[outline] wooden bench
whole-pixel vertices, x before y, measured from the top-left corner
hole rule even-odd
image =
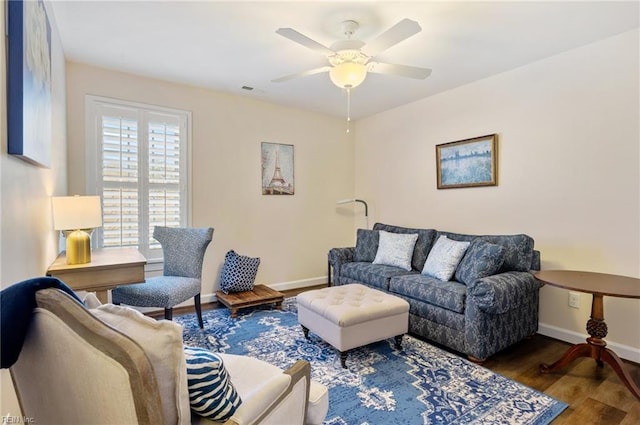
[[[263,284],[254,285],[254,289],[251,291],[238,292],[226,294],[221,291],[216,291],[216,296],[219,302],[231,310],[231,317],[236,319],[238,310],[242,308],[252,307],[267,304],[274,303],[276,309],[281,309],[284,297],[283,293],[274,290]]]

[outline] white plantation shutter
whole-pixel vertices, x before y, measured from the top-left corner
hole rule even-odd
[[[189,113],[182,111],[170,111],[147,105],[140,105],[87,96],[88,111],[87,116],[89,123],[95,123],[95,162],[98,166],[95,176],[88,175],[88,181],[96,180],[95,192],[103,197],[103,227],[96,232],[99,246],[125,246],[136,247],[150,260],[162,258],[161,246],[153,237],[153,228],[157,225],[174,227],[187,226],[188,206],[187,162]]]
[[[152,237],[153,227],[157,225],[173,227],[180,226],[181,220],[181,141],[180,125],[169,117],[160,117],[152,115],[148,124],[148,165],[149,187],[148,203],[149,215],[149,243],[152,248],[160,248],[159,244]]]
[[[138,124],[135,115],[127,117],[124,113],[117,114],[124,111],[112,110],[106,107],[101,118],[102,187],[103,217],[103,246],[127,246],[138,247],[139,231],[139,163]]]

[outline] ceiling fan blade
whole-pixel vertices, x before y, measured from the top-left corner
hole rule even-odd
[[[400,76],[417,79],[425,79],[431,74],[432,70],[430,69],[410,66],[404,65],[400,65],[376,62],[369,62],[368,67],[368,71],[372,73]]]
[[[375,56],[379,53],[418,33],[422,29],[418,23],[418,22],[405,18],[380,35],[370,43],[368,43],[365,49],[368,55]]]
[[[295,30],[291,28],[281,28],[277,30],[276,29],[276,33],[288,39],[304,46],[325,55],[333,55],[335,52],[327,47],[315,41]]]
[[[270,81],[277,83],[284,82],[286,81],[297,78],[316,74],[324,72],[328,72],[331,68],[331,66],[323,66],[325,67],[316,68],[301,72],[282,77]]]

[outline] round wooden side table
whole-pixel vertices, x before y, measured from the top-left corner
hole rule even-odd
[[[559,270],[550,270],[535,272],[535,277],[539,280],[550,285],[570,290],[592,294],[591,316],[587,322],[586,329],[589,336],[585,343],[577,344],[569,348],[560,359],[551,365],[543,364],[539,367],[542,373],[548,373],[553,372],[566,366],[579,357],[590,357],[596,360],[598,366],[602,367],[605,362],[610,365],[622,381],[635,397],[640,401],[640,390],[630,375],[624,368],[623,362],[611,349],[607,348],[605,340],[608,330],[604,317],[603,297],[608,296],[640,299],[640,279],[623,276],[590,272]]]

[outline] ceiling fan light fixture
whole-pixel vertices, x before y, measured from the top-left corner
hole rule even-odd
[[[329,72],[331,81],[337,86],[341,88],[354,88],[361,84],[365,79],[367,75],[367,67],[363,64],[351,62],[343,62],[331,68]]]

